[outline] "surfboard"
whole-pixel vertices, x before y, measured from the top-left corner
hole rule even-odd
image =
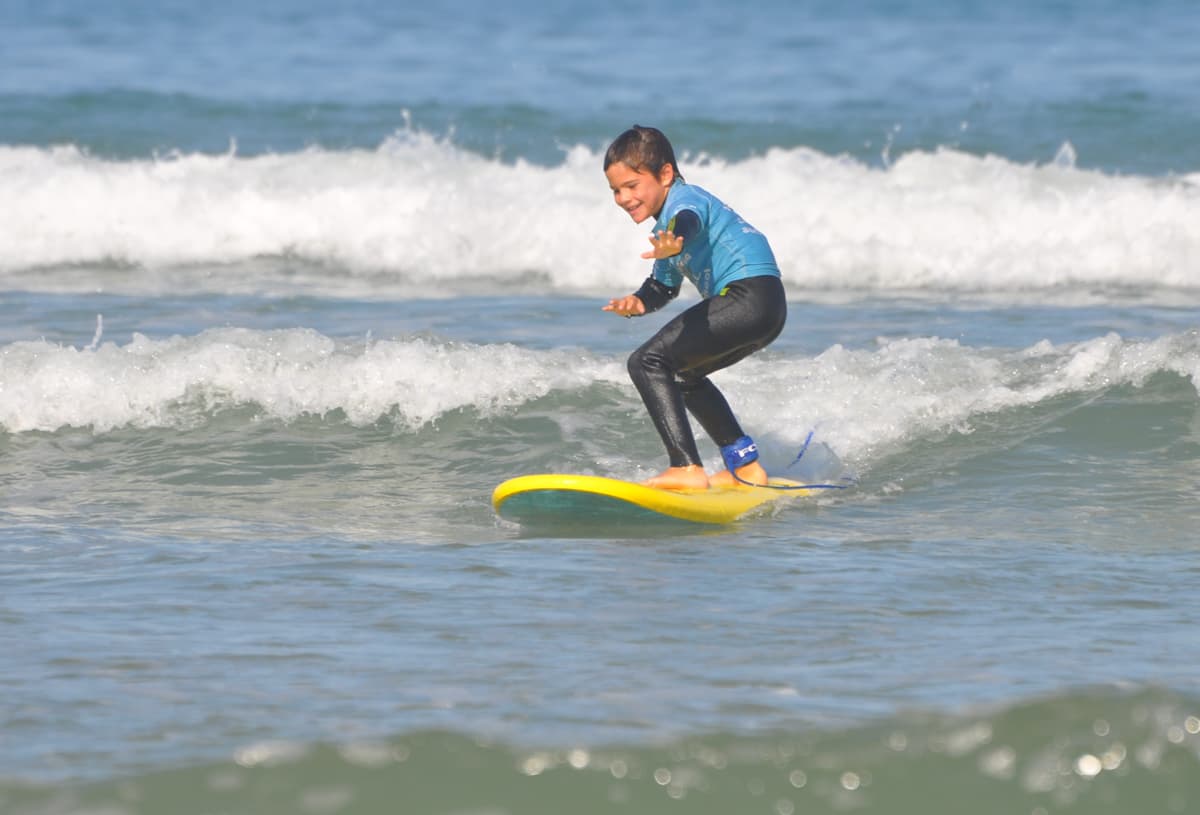
[[[702,524],[728,524],[773,503],[814,493],[800,482],[779,478],[771,478],[768,487],[738,485],[691,491],[664,490],[608,477],[564,474],[532,474],[509,479],[496,487],[492,497],[493,507],[500,517],[523,524],[587,520],[622,521],[634,523],[664,519]]]

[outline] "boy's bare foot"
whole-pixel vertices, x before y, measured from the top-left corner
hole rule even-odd
[[[684,467],[670,467],[661,474],[642,482],[644,486],[670,490],[706,490],[709,486],[709,480],[702,467],[693,465]]]
[[[734,478],[734,474],[727,470],[723,470],[714,474],[709,480],[710,486],[715,487],[725,487],[734,486],[746,482],[755,485],[765,485],[768,481],[768,474],[757,460],[736,469],[737,479]]]

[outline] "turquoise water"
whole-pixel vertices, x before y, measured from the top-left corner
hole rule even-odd
[[[0,5],[0,551],[0,812],[764,812],[1190,812],[1200,799],[1200,699],[1195,658],[1200,510],[1200,155],[1196,143],[1200,14],[1188,3],[913,3],[690,5],[662,36],[644,5],[508,7],[465,2],[421,10],[377,3]],[[730,201],[771,239],[789,288],[789,327],[771,348],[717,376],[776,475],[858,483],[724,528],[520,527],[494,517],[490,491],[513,474],[563,470],[638,480],[666,462],[624,369],[626,355],[685,301],[642,320],[615,320],[599,306],[641,282],[644,233],[613,205],[599,166],[606,141],[634,121],[662,126],[675,141],[686,176]]]

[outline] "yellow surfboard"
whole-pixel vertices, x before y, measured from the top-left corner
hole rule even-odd
[[[560,474],[536,474],[517,477],[501,483],[493,492],[492,501],[496,512],[503,518],[521,523],[597,519],[605,520],[674,519],[705,524],[728,524],[765,505],[782,500],[810,495],[815,491],[796,481],[772,477],[768,487],[738,485],[691,491],[663,490],[621,480],[597,476]]]

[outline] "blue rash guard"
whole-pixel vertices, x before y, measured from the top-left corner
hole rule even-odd
[[[703,188],[688,184],[677,178],[672,184],[654,228],[655,233],[664,230],[675,232],[677,217],[684,211],[695,213],[699,221],[699,230],[693,234],[687,234],[690,230],[676,232],[685,238],[681,253],[669,258],[657,260],[653,265],[652,278],[667,288],[677,291],[684,277],[693,283],[705,299],[717,295],[733,281],[760,276],[781,277],[775,257],[765,236],[744,220],[732,209]]]

